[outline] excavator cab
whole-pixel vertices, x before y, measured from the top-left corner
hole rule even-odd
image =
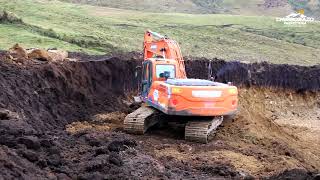
[[[144,51],[144,60],[142,64],[141,99],[146,104],[127,116],[124,121],[124,128],[128,133],[144,134],[148,128],[156,124],[159,120],[156,115],[160,113],[177,116],[186,116],[193,117],[193,120],[189,120],[185,127],[185,139],[194,141],[207,143],[210,137],[222,122],[224,116],[231,115],[237,111],[238,103],[238,92],[236,87],[232,85],[198,79],[188,79],[186,75],[184,61],[178,43],[173,40],[152,31],[145,32]]]
[[[142,99],[147,99],[152,83],[156,81],[161,81],[163,82],[169,79],[173,79],[176,78],[176,74],[177,64],[174,60],[159,58],[149,58],[151,59],[145,60],[142,64],[142,84],[141,93]]]

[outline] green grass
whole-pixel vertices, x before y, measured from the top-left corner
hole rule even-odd
[[[297,28],[284,26],[282,23],[276,22],[274,18],[270,17],[223,15],[202,15],[175,13],[149,13],[140,11],[124,10],[59,2],[54,0],[27,0],[21,1],[1,0],[0,7],[13,12],[23,19],[24,24],[0,24],[0,49],[6,49],[18,42],[27,47],[53,47],[62,48],[71,51],[81,51],[93,54],[109,53],[113,51],[142,51],[143,33],[147,28],[165,34],[179,42],[185,56],[194,56],[211,58],[216,57],[228,60],[259,61],[268,61],[274,63],[282,63],[312,65],[320,63],[320,24],[316,23]]]
[[[284,0],[281,1],[277,0],[155,0],[97,0],[60,0],[60,1],[76,3],[81,4],[88,4],[98,6],[102,6],[125,9],[142,11],[149,12],[171,12],[188,13],[205,14],[212,13],[210,14],[223,13],[243,15],[269,15],[277,16],[281,15],[284,16],[289,14],[294,9],[299,9],[296,5],[288,2],[297,2],[294,4],[302,4],[298,2],[302,0],[292,0],[288,1]],[[309,1],[305,7],[305,12],[309,15],[316,15],[315,13],[319,12],[320,8],[320,1],[316,0]]]
[[[60,0],[66,2],[70,2],[82,4],[87,4],[99,6],[104,6],[108,7],[125,9],[142,11],[155,12],[172,12],[193,13],[214,13],[223,12],[223,8],[221,8],[222,0],[182,0],[184,1],[178,0],[138,0],[140,1],[134,0],[79,0]]]

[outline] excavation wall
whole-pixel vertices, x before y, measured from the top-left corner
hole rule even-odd
[[[89,56],[81,54],[73,54],[73,57],[82,61],[78,62],[71,62],[43,64],[39,64],[32,62],[28,62],[23,65],[17,65],[0,61],[0,107],[9,109],[22,115],[39,129],[46,130],[63,126],[74,119],[85,119],[87,115],[101,111],[106,111],[123,110],[125,106],[123,104],[121,98],[126,94],[137,90],[139,78],[135,78],[135,67],[141,64],[141,57],[136,54],[132,54],[120,55],[112,57],[102,56]],[[204,59],[189,58],[186,62],[186,67],[188,78],[195,78],[208,79],[209,66],[211,66],[212,74],[216,81],[223,82],[232,82],[236,85],[241,86],[272,87],[290,89],[300,92],[305,91],[320,91],[320,66],[313,66],[309,67],[301,66],[277,65],[273,64],[263,63],[246,64],[238,62],[228,62],[216,59],[211,61]]]
[[[265,62],[259,63],[248,64],[237,62],[227,62],[222,60],[214,59],[210,62],[210,60],[206,59],[201,59],[191,58],[186,62],[186,66],[188,77],[195,78],[207,79],[208,77],[210,64],[211,64],[212,75],[216,81],[223,82],[232,82],[237,85],[247,86],[270,87],[289,89],[300,91],[320,91],[320,65],[314,66],[298,66],[282,64],[270,64]]]
[[[132,91],[137,85],[134,76],[134,68],[137,62],[131,61],[121,60],[117,58],[111,58],[107,61],[91,62],[73,62],[45,64],[35,64],[30,62],[24,65],[19,65],[7,63],[0,61],[0,107],[9,109],[23,115],[36,129],[46,130],[61,127],[75,119],[85,119],[87,115],[101,110],[106,111],[123,110],[124,107],[120,98],[126,92]]]

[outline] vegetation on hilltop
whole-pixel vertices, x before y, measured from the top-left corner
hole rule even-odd
[[[307,15],[311,16],[315,16],[315,18],[319,18],[320,8],[320,0],[156,0],[158,1],[150,0],[138,0],[140,1],[132,0],[64,0],[60,1],[68,2],[84,4],[88,4],[98,6],[103,6],[108,7],[142,11],[151,12],[172,12],[189,13],[206,14],[211,13],[215,14],[218,13],[222,13],[244,15],[269,15],[277,16],[282,15],[282,16],[286,15],[292,11],[295,11],[300,9],[304,9]]]
[[[7,49],[15,43],[20,43],[26,47],[61,48],[71,51],[80,51],[95,54],[102,54],[117,51],[142,51],[143,32],[148,29],[165,34],[179,42],[185,56],[194,56],[211,58],[216,57],[228,60],[261,61],[268,61],[274,63],[305,64],[310,65],[319,63],[320,55],[320,25],[316,23],[311,23],[299,28],[285,26],[271,17],[224,15],[220,14],[212,15],[203,15],[172,13],[152,13],[86,5],[80,5],[52,0],[34,0],[16,1],[4,0],[0,2],[0,6],[22,18],[23,23],[16,23],[2,22],[0,29],[0,49]]]

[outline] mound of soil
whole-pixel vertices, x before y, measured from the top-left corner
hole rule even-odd
[[[67,174],[71,177],[73,171],[69,170],[63,166],[69,163],[61,154],[68,146],[60,145],[68,142],[70,147],[76,144],[76,140],[63,131],[66,125],[74,121],[79,121],[87,119],[96,114],[101,113],[116,111],[128,112],[130,110],[123,102],[125,92],[133,90],[136,85],[132,68],[137,62],[133,61],[128,62],[115,58],[111,58],[105,61],[93,62],[77,62],[51,63],[39,64],[29,61],[22,65],[19,65],[4,61],[0,58],[0,118],[0,128],[1,160],[2,175],[5,179],[20,177],[25,179],[44,178],[49,178],[57,176],[61,173]],[[95,142],[89,141],[90,144]],[[76,170],[73,174],[77,174]]]
[[[112,56],[91,56],[71,52],[71,57],[80,60],[76,62],[48,63],[39,64],[29,61],[21,65],[3,61],[4,52],[0,53],[0,177],[6,179],[14,178],[27,179],[193,179],[223,178],[284,177],[303,175],[310,177],[320,169],[319,143],[313,141],[318,140],[319,126],[312,122],[320,116],[319,93],[313,91],[319,91],[319,67],[305,67],[284,65],[228,63],[221,60],[213,61],[211,67],[216,78],[223,81],[232,81],[240,85],[255,87],[250,89],[244,88],[240,90],[240,112],[234,121],[226,121],[212,142],[208,144],[194,144],[183,140],[183,130],[175,127],[155,128],[144,136],[128,135],[122,132],[122,122],[126,114],[132,111],[127,102],[127,96],[137,91],[138,80],[134,77],[136,66],[141,64],[141,54],[136,53],[124,54],[116,54]],[[189,77],[207,79],[208,60],[202,59],[195,61],[187,61],[186,65]],[[261,88],[255,86],[272,86],[292,89],[283,91]],[[280,76],[281,70],[285,70],[289,75]],[[301,169],[307,173],[298,172],[291,169]],[[310,126],[304,126],[305,122],[309,122]],[[298,120],[304,120],[300,124]],[[310,82],[316,84],[311,86]]]

